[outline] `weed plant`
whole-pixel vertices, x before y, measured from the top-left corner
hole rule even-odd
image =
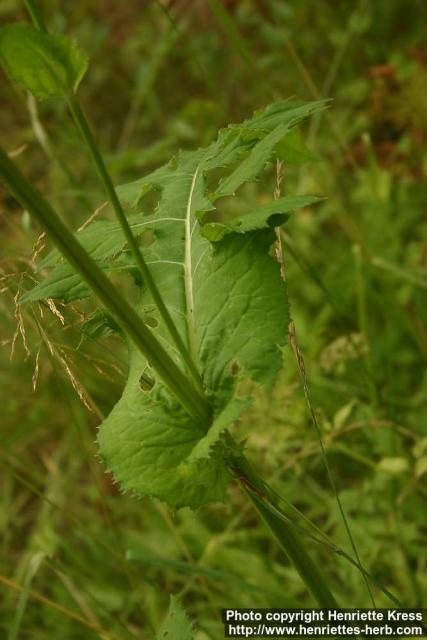
[[[282,372],[272,392],[257,392],[255,404],[232,430],[239,443],[247,438],[246,453],[268,483],[278,509],[291,520],[294,534],[322,570],[321,580],[346,604],[369,605],[370,599],[361,571],[334,552],[340,547],[357,563],[312,422],[317,424],[353,541],[371,578],[370,586],[376,605],[388,606],[386,587],[408,605],[421,605],[425,588],[425,557],[423,551],[426,455],[425,410],[425,271],[423,245],[426,236],[423,140],[427,130],[422,101],[426,79],[419,22],[423,9],[390,3],[360,4],[333,13],[325,2],[313,8],[244,2],[234,9],[213,1],[192,11],[182,2],[169,9],[155,3],[134,14],[132,8],[107,13],[80,0],[67,13],[53,2],[42,4],[52,30],[76,35],[94,59],[89,78],[81,84],[81,100],[108,154],[104,157],[116,184],[139,179],[167,161],[180,148],[208,147],[221,126],[244,120],[255,109],[294,93],[308,101],[334,96],[333,108],[315,114],[300,134],[292,130],[276,164],[255,184],[242,185],[234,199],[220,200],[219,215],[209,225],[226,227],[245,211],[253,211],[290,194],[313,193],[326,199],[292,215],[280,235],[293,323]],[[2,260],[3,325],[2,498],[2,623],[6,637],[154,637],[165,615],[169,593],[178,593],[195,625],[195,638],[220,637],[221,606],[298,606],[314,604],[296,572],[235,483],[229,489],[227,502],[171,512],[157,500],[139,500],[119,492],[97,459],[96,428],[122,394],[127,375],[127,355],[110,314],[100,313],[90,299],[78,304],[54,300],[17,304],[41,276],[33,270],[46,248],[29,216],[4,194],[4,256]],[[73,230],[82,227],[103,198],[82,143],[62,101],[35,102],[5,80],[2,90],[9,107],[2,112],[3,144]],[[136,284],[115,274],[114,281],[129,300],[136,300]],[[3,9],[8,22],[26,17],[13,2]],[[114,225],[113,210],[106,206],[95,216]],[[144,197],[147,208],[156,204],[156,192]],[[144,257],[152,246],[149,238],[139,249]]]

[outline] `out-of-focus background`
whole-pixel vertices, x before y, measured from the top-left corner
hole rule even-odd
[[[397,594],[408,605],[419,606],[426,591],[427,400],[427,188],[424,181],[427,167],[427,6],[420,0],[331,1],[321,0],[196,0],[117,2],[110,0],[41,1],[49,28],[76,38],[90,55],[91,66],[79,92],[117,185],[138,177],[168,160],[179,148],[193,148],[210,142],[220,127],[240,120],[274,100],[294,96],[302,99],[333,98],[330,108],[310,120],[301,131],[309,151],[288,155],[281,192],[317,194],[326,198],[318,205],[295,214],[286,226],[285,256],[292,313],[306,366],[311,397],[335,480],[364,564],[377,581]],[[90,303],[61,306],[18,306],[18,296],[38,278],[33,266],[46,249],[28,215],[2,190],[0,228],[0,403],[0,638],[13,639],[153,638],[167,609],[169,593],[179,593],[195,625],[196,640],[222,638],[220,607],[311,606],[302,583],[237,487],[231,487],[229,503],[173,513],[158,502],[121,495],[98,461],[95,440],[97,425],[119,397],[126,377],[126,351],[118,338],[80,330],[94,307]],[[272,397],[260,397],[239,428],[255,463],[277,490],[338,545],[351,552],[328,479],[292,352],[288,347],[283,372]],[[36,104],[1,74],[0,141],[75,230],[85,222],[104,198],[82,145],[61,100]],[[305,541],[344,606],[368,606],[370,602],[360,573],[326,546]],[[270,199],[275,185],[273,167],[266,179],[241,191],[224,216],[245,210],[244,203]],[[21,1],[1,0],[1,23],[27,19]],[[377,605],[388,606],[388,599],[374,586]]]

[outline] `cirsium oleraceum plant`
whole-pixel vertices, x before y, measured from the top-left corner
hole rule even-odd
[[[273,495],[245,457],[243,446],[232,437],[233,426],[253,399],[239,394],[240,381],[249,381],[251,388],[271,389],[282,366],[282,349],[285,345],[289,315],[286,289],[274,251],[276,232],[294,209],[314,203],[318,198],[307,196],[286,196],[261,206],[256,206],[228,222],[212,222],[212,214],[221,198],[234,196],[241,186],[258,178],[270,163],[280,157],[295,126],[325,105],[321,102],[281,101],[267,107],[241,123],[227,126],[207,148],[177,153],[167,164],[138,180],[115,190],[75,93],[88,65],[80,47],[63,37],[46,33],[41,22],[38,29],[22,24],[11,25],[0,32],[0,58],[8,75],[38,98],[64,98],[86,143],[118,221],[95,221],[77,234],[70,233],[48,202],[23,175],[3,150],[0,154],[0,176],[7,187],[47,233],[56,247],[38,266],[49,271],[47,277],[23,297],[22,304],[50,297],[69,302],[94,294],[114,320],[129,347],[129,374],[122,396],[98,431],[100,455],[123,489],[140,496],[155,496],[175,508],[185,506],[196,508],[210,501],[225,500],[227,485],[233,476],[238,480],[302,576],[304,582],[321,606],[334,606],[337,602],[287,520],[280,517]],[[138,273],[139,303],[131,305],[108,277],[116,272]],[[145,210],[144,195],[156,191],[159,202],[154,210]],[[155,240],[141,251],[139,239],[149,231]]]

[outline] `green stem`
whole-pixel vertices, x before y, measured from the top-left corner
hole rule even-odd
[[[304,547],[299,541],[291,525],[287,524],[266,507],[262,500],[256,494],[246,491],[256,509],[275,536],[281,546],[297,570],[310,593],[321,608],[337,608],[338,605],[333,595],[326,584],[322,573],[314,563]]]
[[[269,500],[274,504],[274,496],[270,495],[270,490],[257,473],[249,462],[243,455],[233,455],[229,465],[230,472],[239,480],[250,500],[281,546],[297,570],[307,588],[321,608],[337,608],[339,605],[324,580],[324,576],[320,570],[314,563],[304,547],[300,542],[291,525],[281,518],[268,505]],[[234,441],[232,446],[235,450]]]
[[[44,19],[35,0],[24,0],[24,3],[28,12],[29,13],[34,24],[39,30],[46,32],[47,30],[45,24]]]
[[[150,292],[164,322],[195,383],[198,390],[202,395],[204,391],[200,375],[195,364],[188,351],[171,317],[148,267],[141,253],[137,242],[131,230],[116,192],[110,176],[96,142],[89,124],[74,94],[65,94],[65,98],[77,126],[83,139],[87,146],[104,189],[117,217],[124,234],[145,282]],[[24,0],[35,27],[43,31],[47,31],[44,21],[36,0]]]
[[[196,419],[205,424],[209,417],[209,406],[204,396],[196,390],[144,323],[142,319],[120,294],[96,263],[62,222],[57,214],[43,197],[23,175],[0,147],[0,176],[10,191],[20,203],[37,221],[63,255],[89,286],[107,309],[114,315],[122,329],[134,342],[186,410]]]
[[[108,198],[113,208],[124,234],[145,282],[177,348],[188,368],[200,392],[203,393],[203,389],[200,375],[170,315],[147,265],[141,253],[136,239],[129,225],[107,169],[95,140],[87,119],[74,95],[67,95],[66,99],[70,110],[83,139],[87,146]]]

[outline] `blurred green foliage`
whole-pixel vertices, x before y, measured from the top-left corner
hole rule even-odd
[[[426,7],[421,1],[380,0],[339,3],[262,0],[157,1],[133,3],[46,0],[40,4],[51,29],[75,37],[90,55],[91,67],[81,87],[82,98],[117,184],[134,179],[168,159],[178,149],[207,144],[220,126],[239,120],[275,99],[292,96],[304,99],[332,97],[332,108],[312,120],[303,131],[309,157],[290,153],[285,157],[282,194],[314,193],[326,200],[295,215],[285,226],[284,250],[292,312],[305,361],[312,400],[334,474],[363,562],[371,574],[409,605],[420,605],[426,590],[427,398],[427,246],[426,191],[427,88]],[[220,607],[312,605],[298,577],[236,487],[231,490],[229,504],[169,513],[161,504],[120,495],[96,458],[94,441],[97,424],[119,396],[126,376],[126,352],[118,339],[96,330],[97,317],[90,302],[77,306],[17,306],[18,297],[36,278],[34,252],[43,255],[43,240],[13,200],[0,191],[1,419],[0,575],[13,583],[1,582],[0,626],[2,639],[153,638],[166,614],[170,593],[178,593],[195,623],[196,640],[222,637]],[[238,428],[259,468],[279,492],[337,544],[348,550],[347,538],[326,475],[293,355],[289,348],[284,351],[284,371],[272,397],[260,397]],[[64,104],[49,100],[38,107],[2,75],[0,124],[3,145],[15,153],[22,168],[52,201],[73,229],[82,225],[104,199]],[[370,604],[360,573],[325,547],[306,541],[345,606]],[[274,166],[268,179],[241,190],[233,206],[220,208],[224,219],[247,209],[248,203],[271,201],[275,183]],[[3,23],[26,19],[21,2],[2,0],[0,14]],[[387,598],[374,588],[377,605],[387,606]],[[305,520],[289,511],[302,527]],[[98,215],[111,216],[107,207]]]

